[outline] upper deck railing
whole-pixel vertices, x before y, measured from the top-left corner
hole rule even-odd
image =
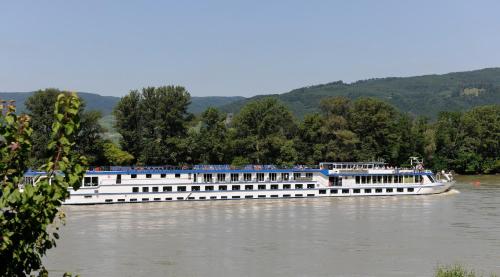
[[[89,167],[88,171],[127,171],[134,170],[138,171],[157,170],[173,170],[171,171],[180,170],[245,170],[295,170],[314,169],[318,169],[318,166],[312,166],[300,165],[288,166],[266,165],[253,165],[235,166],[225,164],[227,165],[196,165],[174,166],[170,165],[152,166],[97,166]]]

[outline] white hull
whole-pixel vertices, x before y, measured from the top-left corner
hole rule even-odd
[[[343,197],[376,196],[417,195],[439,194],[447,191],[453,186],[454,182],[437,182],[426,185],[418,185],[420,184],[407,185],[395,184],[391,186],[357,186],[319,187],[311,189],[288,189],[266,190],[249,190],[205,191],[167,192],[141,192],[135,193],[103,192],[118,187],[115,185],[104,185],[88,188],[84,187],[76,191],[71,191],[71,196],[63,203],[68,205],[89,204],[137,203],[154,202],[189,201],[261,199],[295,198],[318,197]]]

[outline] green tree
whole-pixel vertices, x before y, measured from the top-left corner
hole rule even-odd
[[[177,86],[164,86],[162,87],[151,87],[143,88],[141,92],[136,91],[132,91],[120,100],[114,111],[116,119],[116,127],[122,138],[121,143],[122,149],[130,153],[137,158],[140,163],[149,165],[168,164],[178,164],[183,163],[188,159],[186,150],[187,124],[192,118],[191,114],[186,111],[190,103],[190,95],[183,87]]]
[[[233,148],[234,158],[240,159],[246,158],[253,163],[262,164],[283,163],[286,159],[283,157],[296,157],[295,148],[290,146],[289,140],[293,140],[296,130],[296,125],[293,117],[288,108],[274,98],[263,98],[263,99],[251,102],[244,106],[239,113],[234,119],[233,126],[235,130],[233,134]],[[295,163],[295,160],[288,160],[287,163]]]
[[[1,182],[0,205],[0,276],[24,276],[30,274],[34,271],[39,271],[40,275],[47,274],[43,267],[41,259],[48,249],[56,245],[58,225],[53,228],[48,228],[58,219],[62,219],[63,214],[58,211],[62,203],[69,196],[68,187],[79,188],[85,170],[84,165],[85,159],[73,150],[75,146],[74,138],[79,129],[79,115],[80,101],[76,94],[63,94],[58,95],[55,103],[52,123],[46,145],[46,149],[38,149],[47,155],[45,163],[40,169],[45,171],[46,175],[34,177],[34,185],[24,182],[24,175],[28,168],[28,159],[32,149],[34,134],[33,130],[30,126],[30,118],[26,115],[17,117],[12,110],[0,119],[0,178]]]
[[[319,162],[324,160],[325,144],[323,140],[324,139],[323,132],[323,127],[324,121],[320,114],[315,113],[306,115],[303,120],[298,127],[298,132],[297,136],[295,140],[295,143],[299,156],[298,162],[303,164],[314,165]]]
[[[227,152],[227,130],[225,121],[226,115],[215,108],[210,107],[201,114],[200,128],[199,132],[195,133],[195,141],[197,161],[207,164],[221,164],[226,162]]]
[[[133,163],[134,157],[129,153],[120,149],[120,148],[111,141],[105,141],[103,144],[103,153],[106,163],[105,161],[106,164],[115,165],[129,165]]]
[[[115,117],[115,129],[121,134],[120,144],[122,149],[135,157],[134,162],[136,162],[138,157],[142,154],[142,146],[141,109],[140,111],[141,94],[136,90],[131,90],[129,94],[121,98],[117,104],[113,112]]]
[[[401,132],[406,132],[409,130],[400,130],[401,124],[400,125],[401,114],[392,106],[383,101],[372,98],[359,98],[353,102],[350,112],[349,120],[350,130],[356,134],[360,141],[359,145],[356,149],[356,159],[365,161],[382,158],[387,162],[397,164],[400,157],[401,137]]]
[[[46,147],[50,139],[50,135],[52,131],[54,109],[58,95],[62,93],[69,96],[70,92],[49,88],[50,89],[40,90],[36,92],[26,100],[25,104],[31,119],[31,125],[33,129],[33,148],[31,158],[34,166],[39,166],[44,163],[46,159],[50,156],[50,152]],[[81,119],[80,125],[81,125],[80,131],[72,134],[76,144],[73,150],[87,157],[89,162],[93,164],[100,162],[102,156],[101,146],[102,148],[102,135],[103,129],[99,123],[101,115],[98,111],[85,111],[85,103],[80,99],[80,104],[78,112]]]
[[[323,135],[323,141],[324,145],[323,149],[324,153],[324,159],[332,161],[349,161],[353,160],[355,150],[359,142],[358,135],[352,131],[351,132],[349,121],[352,114],[352,105],[353,105],[349,99],[345,97],[333,97],[323,99],[320,103],[321,110],[323,115],[323,122],[321,130]]]

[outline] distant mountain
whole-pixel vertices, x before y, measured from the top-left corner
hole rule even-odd
[[[200,113],[210,106],[217,107],[226,112],[236,113],[248,102],[257,99],[271,96],[277,98],[290,107],[293,113],[300,118],[306,114],[318,111],[319,103],[322,98],[334,96],[344,96],[354,99],[365,96],[378,98],[389,102],[400,110],[415,115],[423,115],[433,118],[441,111],[465,110],[476,106],[490,104],[500,104],[500,68],[488,68],[486,69],[437,75],[429,75],[410,77],[392,77],[363,80],[348,84],[341,81],[300,88],[282,94],[260,95],[249,98],[236,96],[232,97],[192,97],[192,102],[188,110],[196,114]],[[103,96],[91,93],[79,92],[79,94],[85,101],[88,109],[99,110],[105,116],[109,115],[120,98],[111,96]],[[20,112],[25,111],[24,102],[26,98],[30,96],[32,92],[0,93],[0,99],[15,99]]]
[[[227,97],[221,96],[217,96],[197,97],[193,96],[191,99],[191,104],[189,107],[189,111],[192,113],[197,114],[201,113],[209,107],[218,107],[222,106],[227,105],[236,101],[238,101],[246,99],[246,98],[239,96],[231,96]]]
[[[85,101],[87,109],[92,110],[100,110],[104,116],[111,114],[114,107],[121,97],[107,96],[102,96],[98,94],[82,92],[78,92],[78,95]],[[191,105],[189,107],[189,111],[196,114],[203,112],[208,106],[218,107],[228,104],[232,102],[241,100],[246,98],[237,96],[232,97],[212,96],[206,97],[192,97]],[[25,112],[26,110],[24,103],[27,98],[33,94],[33,92],[0,92],[0,99],[9,100],[15,100],[16,102],[18,112]]]
[[[306,114],[318,111],[319,103],[322,98],[334,96],[345,96],[354,99],[365,96],[378,98],[387,101],[402,111],[415,115],[422,115],[433,118],[441,111],[465,110],[479,105],[494,104],[500,104],[500,68],[489,68],[480,70],[450,73],[441,75],[429,75],[410,77],[394,77],[365,80],[347,84],[340,81],[296,89],[286,93],[269,95],[260,95],[236,101],[220,107],[223,111],[236,113],[249,101],[269,96],[276,97],[288,106],[296,116],[302,117]]]

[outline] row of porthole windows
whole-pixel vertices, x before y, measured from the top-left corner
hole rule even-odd
[[[362,189],[335,189],[331,189],[330,192],[332,194],[348,194],[350,193],[357,194],[361,193]],[[364,194],[369,194],[373,192],[376,193],[383,193],[384,188],[376,188],[374,189],[369,188],[363,189]],[[405,192],[405,188],[390,188],[386,188],[385,191],[387,193],[393,193],[395,189],[396,189],[396,192]],[[414,188],[406,188],[406,192],[414,192]],[[321,190],[320,189],[319,194],[326,194],[327,190]]]
[[[256,195],[258,196],[251,195],[247,195],[243,197],[239,196],[230,196],[232,197],[224,196],[219,197],[215,196],[204,197],[206,196],[192,197],[178,197],[174,200],[206,200],[229,199],[240,199],[245,198],[243,199],[266,198],[279,198],[279,195]],[[153,198],[151,201],[150,198],[142,198],[140,199],[141,202],[158,201],[172,201],[175,199],[171,197],[168,197],[163,200],[160,198]],[[294,194],[293,197],[315,197],[315,194]],[[293,196],[290,194],[284,194],[281,198],[289,198]],[[131,198],[128,202],[137,202],[140,200],[135,198]],[[110,203],[114,202],[113,199],[106,199],[105,202]],[[117,199],[117,202],[126,202],[126,199]]]
[[[280,187],[278,184],[274,184],[268,185],[263,184],[261,185],[243,185],[245,186],[237,185],[228,186],[226,185],[221,185],[217,186],[219,191],[227,191],[230,187],[232,191],[233,190],[255,190],[253,189],[261,190],[272,189],[270,190],[287,189],[293,189],[291,184],[284,184]],[[151,187],[147,187],[143,186],[141,190],[140,187],[132,187],[132,192],[137,193],[141,192],[145,193],[152,192],[160,192],[160,187],[156,186]],[[174,187],[170,186],[163,186],[162,189],[163,192],[172,192]],[[187,191],[188,187],[186,186],[177,186],[177,191],[182,192]],[[203,191],[214,191],[216,188],[216,186],[205,186]],[[201,191],[202,186],[191,186],[191,191]],[[295,189],[304,189],[304,184],[295,184],[293,187]],[[311,189],[315,189],[315,184],[307,184],[305,188]]]

